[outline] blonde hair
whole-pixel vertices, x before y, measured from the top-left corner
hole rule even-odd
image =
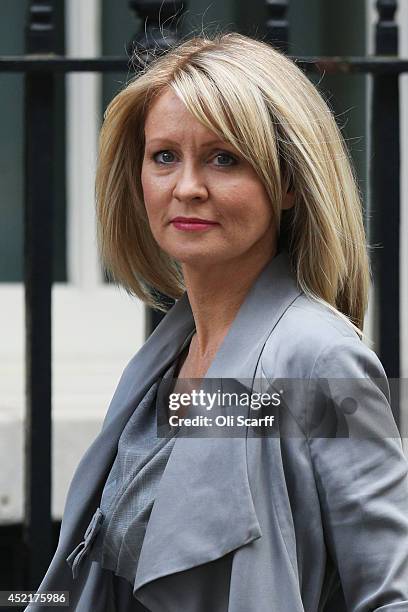
[[[185,289],[180,265],[159,247],[151,232],[144,204],[140,175],[144,151],[144,124],[150,103],[169,86],[198,120],[224,140],[232,144],[257,172],[267,191],[282,243],[286,246],[300,287],[306,294],[335,310],[361,334],[367,305],[370,274],[366,242],[362,218],[362,204],[356,178],[346,145],[332,113],[320,93],[293,61],[264,42],[234,32],[218,33],[210,37],[202,34],[178,44],[146,65],[108,105],[101,130],[96,182],[97,232],[100,255],[113,280],[152,307],[164,311],[168,310],[156,291],[179,300]],[[294,207],[282,213],[280,203],[289,188],[294,190]]]

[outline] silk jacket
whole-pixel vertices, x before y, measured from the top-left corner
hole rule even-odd
[[[299,288],[284,250],[265,266],[250,289],[204,378],[252,379],[254,386],[264,382],[286,384],[289,398],[283,411],[280,436],[184,437],[177,439],[161,480],[142,546],[133,592],[136,600],[153,612],[408,612],[408,464],[390,407],[389,384],[377,355],[366,346],[349,324],[323,304],[306,296]],[[78,577],[74,578],[66,557],[82,542],[99,503],[103,487],[117,450],[118,439],[140,398],[175,358],[195,325],[188,297],[185,292],[125,368],[112,399],[101,430],[78,465],[68,491],[57,550],[38,591],[61,590],[70,591],[70,610],[114,612],[115,606],[107,591],[106,571],[84,557]],[[287,383],[294,380],[329,379],[331,409],[354,418],[347,430],[359,431],[358,437],[327,435],[327,427],[319,430],[325,422],[328,395],[323,384],[313,395],[313,402],[307,402],[299,387]],[[366,381],[364,396],[350,399],[344,386],[333,384],[334,379]],[[204,577],[210,577],[217,596],[209,610],[203,591]],[[44,608],[30,605],[25,609],[33,612]]]

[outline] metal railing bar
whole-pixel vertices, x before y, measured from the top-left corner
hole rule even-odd
[[[0,72],[62,72],[125,72],[131,70],[138,71],[137,67],[132,66],[131,58],[120,56],[110,56],[94,58],[70,58],[52,54],[40,55],[0,56]],[[287,56],[296,62],[298,66],[307,71],[331,74],[342,73],[342,74],[369,73],[376,75],[383,74],[398,74],[408,72],[408,59],[391,56],[376,56],[362,57],[354,56],[344,57],[338,56],[324,57]],[[142,54],[138,56],[139,67],[148,58]]]

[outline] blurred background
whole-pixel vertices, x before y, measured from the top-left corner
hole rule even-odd
[[[408,131],[408,84],[408,6],[406,1],[344,0],[214,0],[156,1],[98,0],[0,0],[0,476],[0,589],[35,589],[44,574],[56,544],[68,485],[83,453],[98,433],[122,371],[161,318],[110,282],[98,260],[95,232],[94,182],[98,133],[106,105],[134,73],[127,63],[132,44],[149,46],[154,38],[160,45],[159,18],[169,40],[189,37],[202,31],[231,30],[262,38],[293,56],[305,60],[304,69],[332,108],[353,158],[364,203],[364,215],[373,268],[373,286],[365,329],[369,345],[379,354],[392,385],[394,413],[402,435],[408,436],[408,412],[403,382],[408,377],[407,274],[408,258],[407,171]]]

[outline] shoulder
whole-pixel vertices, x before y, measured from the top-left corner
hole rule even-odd
[[[291,304],[272,331],[266,342],[261,357],[261,366],[265,375],[270,376],[305,378],[316,377],[343,377],[370,376],[385,377],[385,373],[377,354],[364,343],[350,324],[340,315],[327,306],[301,293],[297,299]]]
[[[353,328],[330,308],[302,294],[287,310],[269,336],[261,356],[261,378],[265,378],[275,387],[277,379],[281,389],[285,390],[285,399],[295,423],[303,429],[305,422],[318,428],[313,435],[327,437],[327,428],[338,427],[338,421],[343,413],[349,415],[346,425],[353,433],[365,437],[378,436],[378,431],[387,432],[389,436],[398,438],[399,434],[392,414],[390,385],[380,360],[374,351],[363,342]]]

